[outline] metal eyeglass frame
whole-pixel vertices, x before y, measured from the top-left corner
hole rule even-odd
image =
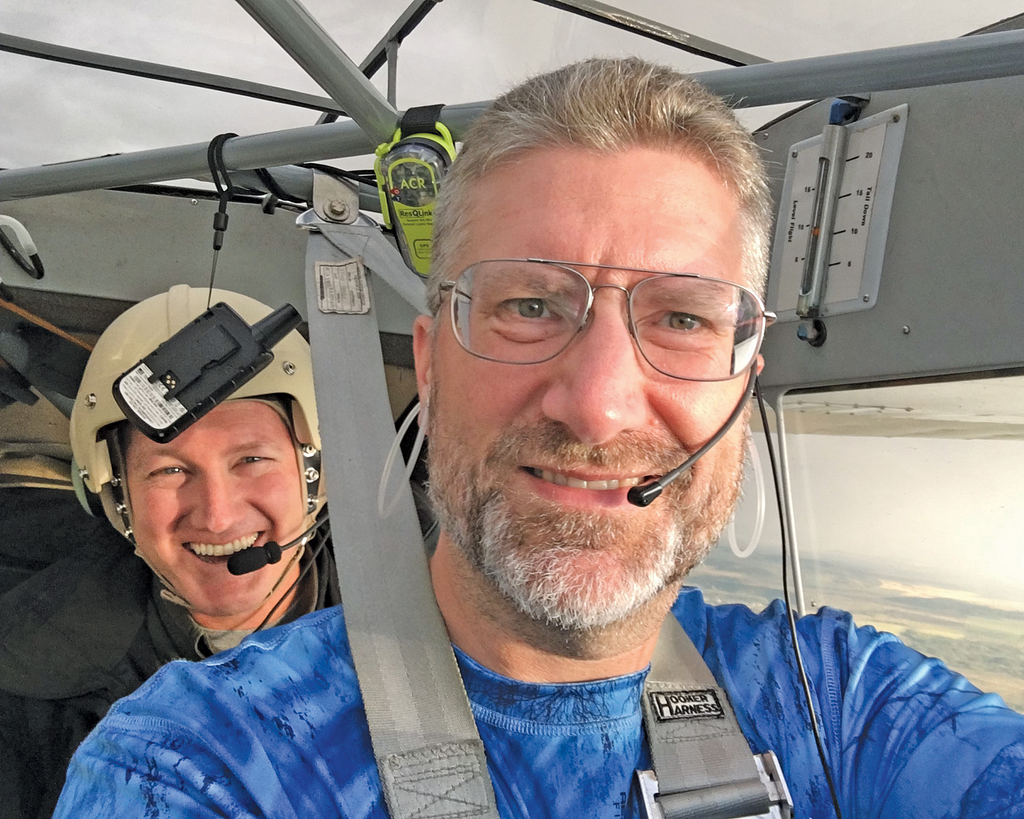
[[[462,338],[456,321],[455,300],[449,298],[449,314],[454,336],[462,348],[475,357],[485,360],[514,365],[529,365],[545,363],[555,358],[567,349],[589,322],[596,291],[605,288],[620,290],[626,295],[627,319],[627,328],[644,360],[659,373],[680,380],[709,383],[728,381],[745,374],[749,370],[749,365],[739,368],[733,374],[718,378],[699,378],[675,375],[660,368],[648,356],[636,332],[633,314],[633,294],[637,287],[656,278],[688,278],[729,285],[747,293],[753,300],[760,313],[756,347],[751,362],[755,360],[763,342],[766,328],[777,320],[777,315],[767,309],[760,295],[751,288],[724,279],[692,273],[678,273],[641,268],[602,264],[571,262],[530,257],[526,258],[504,258],[480,260],[462,270],[453,280],[445,280],[439,284],[439,292],[444,293],[453,293],[457,280],[467,271],[485,262],[528,262],[555,266],[579,277],[586,284],[588,291],[587,301],[576,330],[559,350],[540,360],[527,362],[508,361],[481,354],[467,347]],[[651,278],[643,278],[628,288],[615,284],[603,284],[595,286],[575,267],[651,274]]]

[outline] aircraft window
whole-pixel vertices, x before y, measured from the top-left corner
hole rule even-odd
[[[784,418],[804,600],[807,612],[826,604],[853,612],[857,622],[895,633],[918,650],[941,659],[983,689],[998,692],[1013,707],[1024,712],[1024,599],[1024,551],[1021,547],[1020,521],[1024,506],[1024,376],[794,395],[784,399]],[[735,557],[725,537],[691,578],[713,602],[736,601],[759,607],[781,594],[778,526],[762,435],[755,433],[768,482],[764,529],[758,549],[744,562]],[[750,467],[735,524],[737,545],[742,552],[752,534],[756,499]]]

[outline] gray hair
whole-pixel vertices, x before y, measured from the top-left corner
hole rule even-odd
[[[474,123],[465,136],[464,145],[442,186],[435,215],[434,256],[426,293],[431,313],[436,315],[440,304],[439,283],[460,272],[454,268],[465,234],[473,184],[493,169],[530,150],[570,147],[610,154],[631,147],[648,147],[671,151],[706,162],[738,200],[743,224],[745,273],[750,286],[763,293],[767,273],[769,238],[773,210],[763,165],[749,133],[741,126],[728,106],[704,87],[672,69],[635,58],[599,59],[587,60],[532,78],[503,95]]]

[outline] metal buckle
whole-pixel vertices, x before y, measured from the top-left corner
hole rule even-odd
[[[643,819],[677,819],[681,817],[709,819],[791,819],[793,806],[791,796],[775,754],[770,751],[753,757],[760,781],[770,805],[767,811],[756,814],[734,812],[722,807],[722,796],[744,784],[749,791],[755,783],[734,783],[687,793],[687,806],[679,806],[677,800],[672,799],[682,794],[666,794],[668,805],[663,804],[656,775],[652,770],[636,771]],[[678,806],[673,807],[672,802],[676,802]],[[700,810],[705,804],[707,809]]]

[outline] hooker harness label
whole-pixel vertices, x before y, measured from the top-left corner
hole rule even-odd
[[[716,692],[712,689],[695,689],[693,690],[659,691],[649,691],[648,695],[652,712],[658,722],[694,719],[724,718],[724,711]]]

